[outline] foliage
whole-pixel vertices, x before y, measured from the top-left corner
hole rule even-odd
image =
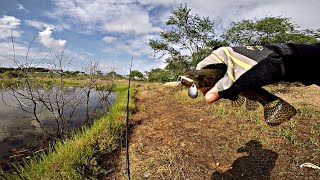
[[[298,30],[299,27],[292,22],[291,19],[283,17],[266,17],[259,20],[243,20],[236,23],[232,21],[231,26],[222,36],[229,44],[234,45],[259,45],[275,43],[305,43],[310,44],[318,42],[319,31],[305,30]]]
[[[45,68],[35,67],[27,67],[24,69],[26,69],[31,72],[49,72],[50,70]],[[17,71],[20,69],[18,68],[14,68],[0,67],[0,73],[3,73],[9,71]]]
[[[140,71],[136,70],[132,70],[131,73],[131,78],[136,79],[143,79],[144,76]]]
[[[119,78],[123,78],[123,76],[114,71],[111,71],[105,74],[107,77],[111,76],[109,77]]]
[[[170,78],[171,80],[176,78],[180,73],[194,68],[198,62],[208,55],[212,50],[224,44],[220,40],[216,39],[216,35],[214,31],[214,23],[207,17],[201,17],[197,14],[195,15],[191,14],[191,10],[185,5],[181,5],[176,9],[172,9],[172,14],[167,21],[166,25],[171,29],[160,32],[160,36],[159,39],[151,39],[149,42],[150,47],[154,50],[155,53],[160,54],[160,58],[166,56],[166,61],[167,65],[166,69],[170,72],[172,76]]]
[[[163,69],[157,68],[158,69],[153,69],[149,72],[147,72],[148,81],[151,82],[165,82],[170,80],[168,71]]]

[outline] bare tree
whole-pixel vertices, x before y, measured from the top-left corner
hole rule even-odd
[[[98,70],[98,62],[96,61],[90,60],[84,67],[83,65],[83,69],[89,76],[88,81],[87,85],[88,84],[86,88],[84,88],[84,91],[86,95],[86,114],[87,112],[86,119],[86,123],[90,124],[89,107],[90,95],[91,91],[93,88],[97,80],[95,75]]]
[[[80,104],[86,104],[87,122],[89,121],[89,102],[92,89],[97,88],[97,78],[95,74],[98,69],[98,63],[92,62],[87,66],[88,74],[88,81],[82,85],[82,88],[75,91],[72,95],[68,94],[66,86],[64,84],[64,70],[70,63],[72,59],[66,52],[66,45],[61,49],[54,49],[51,53],[54,55],[50,62],[51,68],[49,72],[51,74],[49,78],[43,79],[36,78],[33,70],[36,64],[36,59],[39,52],[37,53],[30,59],[29,55],[31,47],[36,38],[36,35],[30,43],[24,61],[18,60],[15,51],[15,45],[13,37],[11,36],[12,47],[13,51],[13,57],[6,57],[14,62],[17,67],[18,74],[17,77],[13,80],[8,81],[4,79],[3,81],[6,87],[7,92],[17,101],[13,103],[6,102],[6,101],[2,94],[2,101],[8,106],[22,110],[31,116],[39,125],[44,132],[51,137],[62,137],[66,134],[66,130],[69,124]],[[42,114],[46,113],[50,117],[45,117],[55,123],[55,127],[53,128],[44,126]],[[103,96],[104,100],[107,100],[111,90],[110,88],[109,92]],[[85,98],[83,98],[83,94],[85,94]],[[113,85],[113,80],[111,80],[111,81]]]

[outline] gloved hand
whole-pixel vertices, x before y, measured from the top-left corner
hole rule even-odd
[[[219,80],[213,88],[207,92],[204,92],[206,101],[213,102],[221,98],[227,98],[225,99],[235,100],[238,94],[246,90],[258,88],[262,86],[278,82],[283,80],[285,76],[285,67],[284,58],[291,55],[291,50],[286,44],[274,44],[276,45],[260,46],[250,46],[228,47],[222,47],[215,50],[210,55],[200,62],[195,69],[199,70],[212,64],[223,63],[227,66],[227,72],[223,78]]]

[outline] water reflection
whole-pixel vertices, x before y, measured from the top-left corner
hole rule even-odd
[[[24,147],[26,150],[39,147],[41,141],[45,139],[44,135],[39,123],[34,118],[31,114],[25,112],[18,108],[8,107],[11,106],[16,106],[18,102],[14,97],[4,90],[0,90],[0,94],[2,94],[3,100],[0,100],[0,161],[13,155],[17,150],[21,151]],[[89,120],[92,121],[96,117],[106,112],[108,108],[108,104],[111,104],[115,98],[115,94],[111,93],[108,98],[101,101],[101,96],[104,92],[93,90],[90,91],[90,97],[88,101],[88,107],[86,103],[86,94],[81,88],[69,87],[64,90],[64,98],[67,100],[72,99],[76,93],[78,99],[82,100],[81,101],[75,110],[72,117],[68,123],[67,122],[66,131],[76,127],[79,127]],[[43,126],[50,131],[55,128],[57,124],[50,118],[52,113],[44,108],[41,111],[40,119]],[[69,107],[65,107],[63,114],[67,117],[69,115],[73,108]],[[29,103],[31,102],[25,101],[23,103],[25,107],[32,108]]]

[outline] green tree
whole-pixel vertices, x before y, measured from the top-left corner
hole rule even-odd
[[[148,79],[149,82],[165,82],[170,81],[170,79],[168,75],[168,71],[163,69],[157,68],[158,69],[153,69],[149,72],[146,72]]]
[[[136,70],[132,70],[131,73],[131,78],[136,79],[141,79],[139,80],[143,79],[144,76],[140,71]]]
[[[165,55],[167,64],[166,69],[170,74],[170,79],[175,79],[180,73],[194,68],[196,64],[212,52],[212,50],[220,46],[224,45],[224,43],[217,39],[214,30],[214,23],[210,21],[208,17],[201,17],[197,14],[195,15],[191,14],[191,10],[185,5],[180,5],[177,9],[173,9],[170,14],[172,14],[167,21],[166,24],[168,26],[167,30],[161,31],[158,39],[151,39],[149,42],[150,47],[158,54],[162,57]]]
[[[231,23],[231,28],[226,31],[222,36],[229,44],[233,44],[238,45],[238,44],[247,45],[255,44],[257,40],[256,39],[257,35],[256,34],[254,22],[251,20],[245,20],[236,23],[234,22]]]
[[[106,72],[106,76],[108,76],[116,78],[123,78],[123,76],[117,73],[117,72],[113,70],[111,71],[107,73]]]
[[[266,17],[259,20],[243,20],[236,23],[232,21],[231,26],[222,36],[229,44],[234,45],[259,45],[275,43],[287,43],[291,42],[296,43],[305,43],[310,44],[314,43],[319,42],[317,35],[318,31],[306,30],[297,30],[300,28],[292,22],[289,18],[279,17]]]

